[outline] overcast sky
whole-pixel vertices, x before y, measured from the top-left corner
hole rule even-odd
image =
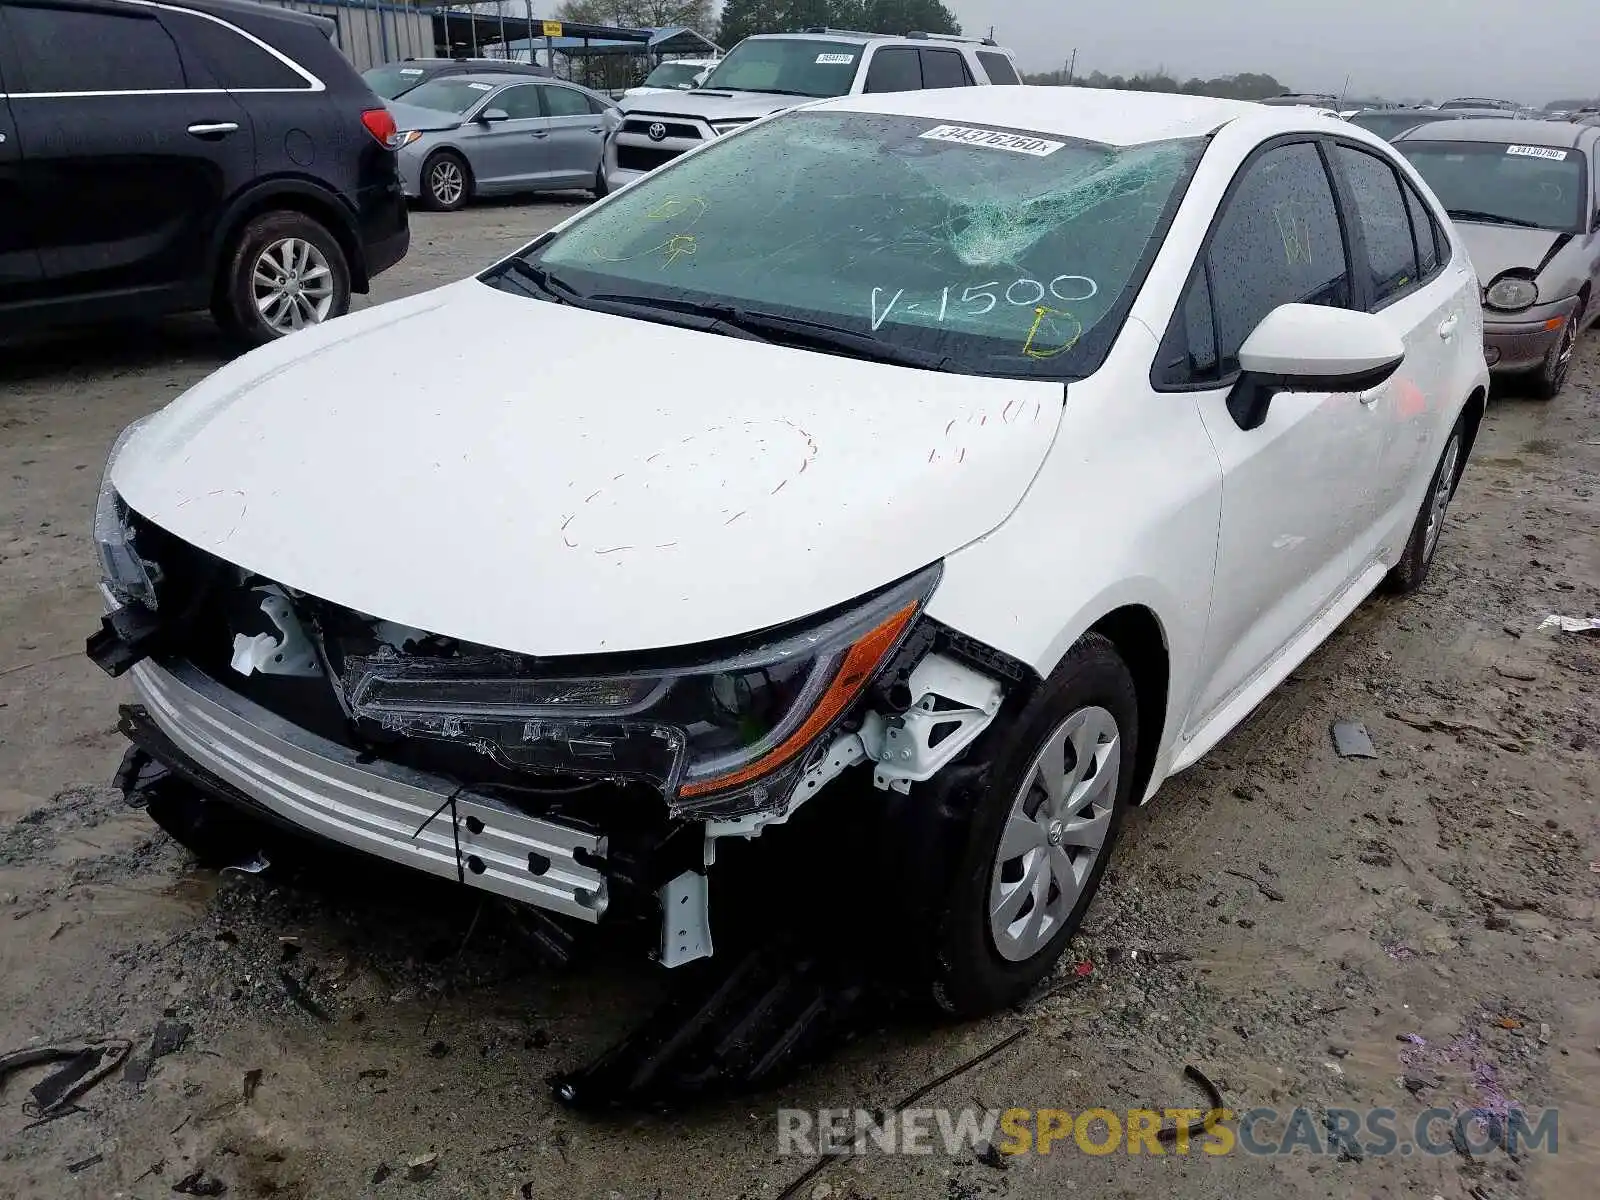
[[[1327,0],[1119,0],[1097,5],[1062,0],[945,0],[969,34],[985,34],[990,25],[1028,71],[1061,68],[1076,45],[1079,70],[1126,74],[1163,67],[1180,78],[1258,71],[1272,74],[1292,90],[1340,93],[1348,73],[1352,95],[1368,92],[1439,100],[1456,95],[1492,96],[1540,104],[1557,97],[1592,97],[1600,93],[1600,3],[1592,0]]]

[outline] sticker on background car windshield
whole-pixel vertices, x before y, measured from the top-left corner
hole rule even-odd
[[[1040,157],[1048,156],[1063,148],[1066,144],[1030,136],[985,129],[948,125],[940,125],[921,134],[920,138],[998,149]]]
[[[823,53],[816,56],[815,63],[819,65],[847,65],[854,62],[854,55],[850,54],[830,53]]]
[[[401,68],[399,73],[406,76],[415,75],[419,75],[423,73],[422,68]]]
[[[493,86],[486,83],[470,82],[467,86],[473,90],[484,91],[492,90]]]
[[[1510,145],[1505,152],[1509,155],[1519,155],[1559,161],[1565,160],[1568,151],[1539,146],[1517,145]]]

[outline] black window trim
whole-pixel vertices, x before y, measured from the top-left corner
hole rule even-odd
[[[1168,345],[1175,323],[1181,322],[1197,268],[1205,273],[1212,306],[1213,341],[1219,367],[1221,362],[1215,307],[1215,291],[1210,272],[1210,250],[1222,221],[1249,172],[1260,158],[1287,145],[1309,144],[1316,149],[1328,179],[1345,254],[1353,310],[1365,312],[1371,296],[1366,283],[1365,245],[1355,241],[1348,218],[1349,202],[1331,164],[1328,135],[1308,131],[1281,134],[1257,145],[1237,168],[1217,206],[1183,283],[1165,329],[1157,340],[1158,347],[1149,372],[1149,382],[1156,393],[1167,394],[1220,391],[1233,388],[1242,373],[1237,371],[1217,379],[1176,383],[1159,379],[1160,349]],[[1182,336],[1187,347],[1187,330]]]
[[[1411,230],[1413,258],[1417,265],[1417,278],[1380,301],[1372,300],[1370,284],[1370,262],[1366,261],[1365,241],[1359,222],[1355,223],[1356,235],[1362,239],[1362,254],[1367,295],[1363,312],[1378,313],[1429,285],[1444,272],[1449,260],[1447,255],[1438,253],[1438,237],[1431,231],[1439,260],[1432,271],[1424,275],[1421,271],[1421,260],[1418,236],[1410,205],[1406,200],[1405,190],[1408,186],[1423,202],[1425,210],[1433,221],[1438,221],[1422,193],[1393,160],[1375,147],[1341,137],[1329,138],[1332,144],[1369,155],[1388,166],[1401,190],[1402,207],[1407,213],[1407,226]],[[1326,156],[1336,165],[1335,176],[1341,189],[1349,189],[1348,181],[1344,179],[1342,166],[1338,166],[1338,158],[1330,153]],[[1353,194],[1350,198],[1350,210],[1354,211]]]
[[[897,42],[873,45],[871,55],[865,55],[861,70],[860,80],[863,95],[904,94],[905,91],[924,90],[921,51],[921,46]],[[914,89],[903,89],[901,93],[869,92],[871,70],[883,52],[896,50],[909,52],[916,64],[917,69],[918,87]]]
[[[149,10],[159,23],[161,12],[179,13],[213,22],[254,44],[282,63],[306,81],[306,86],[293,88],[246,88],[116,89],[63,92],[0,92],[0,99],[23,100],[44,100],[177,95],[203,95],[306,94],[326,92],[326,85],[319,77],[273,46],[246,30],[218,16],[178,4],[159,3],[155,0],[84,0],[78,3],[60,3],[55,0],[36,0],[25,7],[115,13],[118,9],[135,8]],[[163,29],[174,41],[182,55],[182,42],[164,22],[160,22]]]

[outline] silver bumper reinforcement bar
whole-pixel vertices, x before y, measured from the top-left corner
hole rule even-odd
[[[130,671],[137,696],[156,725],[188,757],[286,822],[345,846],[592,924],[599,921],[608,904],[604,835],[528,816],[490,797],[459,789],[443,778],[385,762],[359,761],[354,751],[308,732],[223,687],[193,666],[161,667],[146,659]]]

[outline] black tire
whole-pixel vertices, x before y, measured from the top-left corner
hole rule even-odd
[[[1558,396],[1565,386],[1584,321],[1582,305],[1573,313],[1563,327],[1560,337],[1533,378],[1531,392],[1535,399],[1550,400]]]
[[[989,761],[980,795],[971,811],[957,867],[939,904],[929,972],[933,1003],[945,1013],[966,1019],[1020,1003],[1049,974],[1077,929],[1096,892],[1132,800],[1138,737],[1138,704],[1134,681],[1111,641],[1093,633],[1080,640],[1022,710],[996,731],[999,737],[983,751]],[[1115,754],[1118,772],[1107,831],[1074,905],[1051,938],[1033,955],[1016,962],[1002,955],[990,923],[989,898],[1004,827],[1047,742],[1067,718],[1086,709],[1103,709],[1114,717],[1119,747]]]
[[[594,184],[590,190],[595,199],[604,199],[610,191],[603,163],[598,167]]]
[[[471,196],[473,185],[470,169],[462,156],[452,150],[444,149],[432,153],[424,163],[421,175],[421,189],[424,205],[430,210],[443,212],[458,211],[466,206]]]
[[[308,243],[323,260],[311,270],[327,272],[320,278],[332,285],[326,312],[314,321],[301,315],[305,324],[316,324],[348,313],[351,299],[350,269],[344,251],[333,234],[313,217],[295,210],[276,210],[252,217],[236,235],[223,257],[212,308],[213,315],[230,338],[250,346],[266,344],[292,330],[276,326],[263,311],[256,298],[256,274],[265,254],[278,260],[284,246],[292,242]]]
[[[1384,581],[1384,589],[1392,595],[1405,595],[1417,591],[1426,581],[1442,532],[1443,524],[1465,464],[1465,412],[1453,427],[1437,464],[1402,556]],[[1429,535],[1436,514],[1439,528]]]

